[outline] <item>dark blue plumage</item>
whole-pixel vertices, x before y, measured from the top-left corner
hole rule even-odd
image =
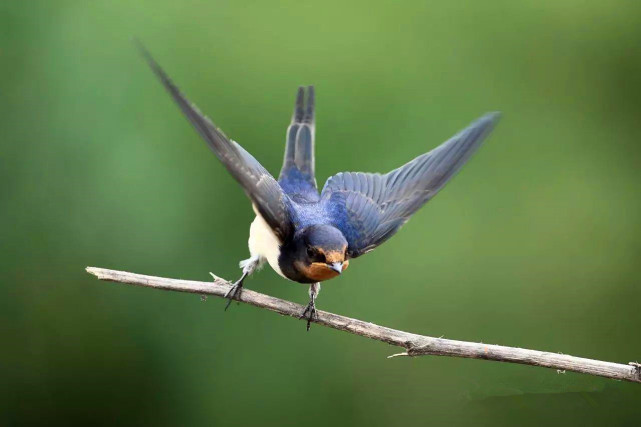
[[[343,172],[328,178],[320,196],[310,184],[310,176],[302,174],[295,166],[286,170],[286,174],[281,173],[279,183],[292,202],[289,206],[290,216],[295,222],[294,229],[301,229],[314,224],[328,224],[340,229],[349,243],[347,256],[355,258],[373,249],[391,237],[424,204],[437,194],[470,157],[493,128],[499,117],[499,113],[489,113],[481,118],[435,149],[386,174],[354,172]]]
[[[372,250],[390,237],[424,204],[437,194],[462,166],[476,150],[495,125],[499,117],[499,113],[489,113],[476,121],[443,144],[431,151],[384,175],[358,172],[343,172],[329,178],[321,194],[321,203],[325,206],[332,223],[344,233],[349,243],[348,256],[354,258]]]

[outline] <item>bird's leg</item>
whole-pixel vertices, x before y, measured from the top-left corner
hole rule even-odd
[[[299,319],[306,318],[307,320],[307,331],[311,330],[310,329],[310,325],[312,320],[317,320],[318,316],[315,305],[315,301],[320,291],[321,286],[319,281],[310,285],[309,292],[310,300],[308,304],[299,318]]]
[[[253,256],[248,259],[240,262],[240,266],[243,271],[242,275],[238,280],[232,284],[232,286],[229,290],[224,296],[224,298],[228,298],[228,302],[225,307],[225,311],[228,309],[233,299],[238,299],[240,296],[245,278],[252,274],[261,264],[262,259],[258,256]]]

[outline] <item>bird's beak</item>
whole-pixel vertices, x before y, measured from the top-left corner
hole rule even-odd
[[[343,269],[343,263],[341,262],[334,262],[336,263],[328,264],[328,267],[333,270],[339,274],[341,274]]]

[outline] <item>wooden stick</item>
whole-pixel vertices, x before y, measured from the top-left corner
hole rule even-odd
[[[628,365],[601,361],[548,352],[511,347],[438,338],[414,334],[393,329],[319,310],[314,323],[402,347],[406,351],[391,356],[410,356],[435,355],[490,360],[551,368],[560,371],[570,371],[632,382],[641,383],[641,365],[631,361]],[[214,275],[214,282],[202,282],[164,278],[87,266],[86,271],[102,280],[166,290],[223,297],[231,287],[231,283]],[[280,314],[298,318],[305,308],[301,305],[246,289],[243,289],[238,301],[276,312]]]

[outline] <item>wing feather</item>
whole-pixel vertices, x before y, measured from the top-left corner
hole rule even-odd
[[[192,104],[179,90],[142,44],[137,43],[139,49],[151,68],[190,122],[235,179],[239,182],[258,211],[282,241],[293,233],[292,219],[290,218],[289,199],[278,183],[256,159],[238,144],[231,140]]]
[[[489,113],[479,119],[450,139],[431,151],[384,175],[358,172],[342,172],[328,179],[321,193],[321,200],[325,204],[335,226],[342,230],[348,241],[348,255],[353,258],[361,255],[373,249],[388,239],[424,204],[440,191],[476,150],[495,125],[499,117],[499,113]]]

